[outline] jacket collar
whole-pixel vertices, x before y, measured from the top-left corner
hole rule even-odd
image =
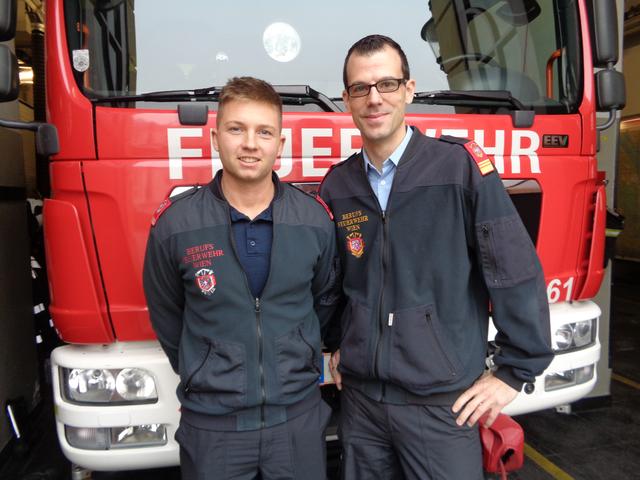
[[[407,164],[411,163],[415,156],[415,154],[418,149],[424,135],[416,127],[410,126],[408,127],[412,129],[412,134],[404,151],[398,162],[397,167],[399,169],[403,168]],[[365,170],[364,165],[365,164],[364,160],[363,149],[361,151],[355,154],[355,167],[361,170]]]
[[[211,191],[216,198],[227,203],[226,199],[224,196],[221,184],[223,174],[223,170],[221,168],[212,180],[207,186]],[[275,201],[281,198],[283,194],[283,187],[282,183],[276,173],[272,171],[272,180],[274,184],[275,190],[273,201]]]

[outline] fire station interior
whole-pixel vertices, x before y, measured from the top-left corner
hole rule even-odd
[[[599,331],[602,353],[598,368],[598,382],[592,392],[578,402],[515,417],[525,432],[524,468],[507,475],[512,479],[538,480],[549,479],[627,479],[640,477],[640,94],[635,82],[640,76],[640,0],[617,0],[619,10],[624,11],[621,60],[617,66],[625,75],[627,97],[625,106],[614,125],[600,133],[599,169],[607,171],[607,202],[612,218],[607,230],[606,249],[610,255],[604,281],[596,300],[603,312]],[[49,355],[60,344],[47,307],[49,300],[42,231],[42,199],[49,194],[48,161],[36,155],[33,133],[0,128],[0,349],[0,480],[125,479],[180,479],[179,468],[113,472],[92,472],[70,463],[61,453],[55,428]],[[28,121],[45,121],[44,76],[44,0],[19,0],[17,35],[10,43],[19,61],[20,93],[18,101],[0,104],[0,117]],[[338,479],[339,443],[328,442],[328,477]]]

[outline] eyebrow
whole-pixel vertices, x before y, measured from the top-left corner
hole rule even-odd
[[[246,127],[247,126],[244,122],[237,120],[224,121],[223,126],[225,126],[238,125]],[[279,129],[275,126],[267,124],[261,124],[256,126],[257,129],[263,129],[276,130]]]
[[[386,75],[388,76],[384,76],[373,82],[368,83],[363,81],[355,81],[350,85],[361,84],[370,85],[370,84],[385,80],[401,78],[403,76],[397,77],[390,75]]]

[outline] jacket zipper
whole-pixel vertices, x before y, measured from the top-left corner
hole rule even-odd
[[[455,377],[456,375],[455,369],[444,348],[440,340],[438,335],[436,334],[431,315],[428,313],[426,313],[426,320],[430,327],[431,332],[434,339],[442,355],[449,367],[449,372],[452,377]]]
[[[238,256],[230,213],[228,205],[227,208],[227,216],[229,220],[229,226],[230,242],[235,256],[235,260],[243,271],[243,275],[245,282],[246,289],[254,302],[254,310],[256,321],[256,332],[258,351],[258,368],[260,379],[260,407],[261,411],[260,418],[261,428],[265,428],[266,385],[265,380],[263,350],[263,338],[261,320],[261,302],[259,297],[254,298],[250,288],[247,276],[244,271]],[[273,225],[273,230],[269,271],[263,290],[267,287],[269,280],[272,267],[273,254],[275,239],[275,223],[272,219]]]
[[[377,328],[378,334],[374,351],[373,364],[373,369],[374,377],[379,377],[379,358],[385,322],[383,311],[386,270],[388,265],[387,244],[389,215],[381,208],[380,202],[371,185],[367,176],[366,167],[362,169],[365,181],[374,199],[382,222],[383,230],[382,246],[380,296],[378,304],[378,310],[375,316],[377,319]],[[386,211],[389,211],[390,202],[398,171],[398,165],[396,169],[387,201],[387,207]],[[384,400],[386,392],[386,384],[382,382],[381,400]]]
[[[258,354],[259,360],[260,387],[261,397],[261,428],[265,428],[265,413],[264,408],[266,400],[265,380],[264,376],[263,353],[262,330],[260,312],[261,314],[261,306],[259,298],[255,298],[255,309],[257,333]]]
[[[388,263],[387,250],[387,221],[388,217],[381,209],[381,219],[383,228],[382,251],[382,256],[381,261],[382,265],[381,272],[381,287],[378,308],[378,332],[379,332],[374,353],[374,373],[376,377],[379,377],[379,372],[380,354],[385,322],[383,308],[384,303],[385,281],[387,267]],[[383,383],[383,389],[382,394],[384,399],[385,391],[385,384]]]
[[[211,342],[207,342],[208,346],[207,352],[203,359],[201,363],[198,367],[188,378],[184,388],[184,392],[187,396],[191,392],[195,392],[191,387],[191,383],[194,376],[202,369],[208,358],[210,354],[212,346]]]
[[[489,227],[484,223],[481,228],[484,237],[487,243],[488,254],[491,256],[489,258],[493,268],[493,275],[494,273],[493,283],[495,284],[499,283],[497,277],[498,273],[497,264],[495,260],[495,255],[492,248]]]

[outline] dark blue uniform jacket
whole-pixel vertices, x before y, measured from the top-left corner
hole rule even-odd
[[[364,171],[362,154],[358,153],[333,168],[327,175],[320,188],[320,195],[333,211],[344,278],[343,287],[348,303],[341,320],[341,370],[345,382],[363,390],[372,398],[397,403],[429,402],[429,398],[449,404],[481,375],[485,366],[489,309],[499,333],[495,338],[500,350],[495,354],[496,376],[517,389],[543,371],[551,361],[549,312],[543,275],[533,244],[498,175],[489,164],[484,174],[459,139],[432,139],[415,130],[396,171],[386,212],[382,213]]]
[[[209,185],[183,194],[164,212],[150,232],[144,266],[144,287],[153,328],[173,368],[181,376],[177,393],[184,410],[212,416],[233,415],[233,421],[218,423],[222,429],[250,430],[269,426],[286,421],[294,406],[310,398],[320,398],[317,383],[321,367],[321,329],[329,320],[336,303],[336,258],[334,226],[326,211],[314,198],[291,186],[280,183],[274,174],[276,193],[273,203],[273,237],[269,275],[260,298],[253,298],[245,274],[235,251],[228,204],[221,194],[219,174]]]

